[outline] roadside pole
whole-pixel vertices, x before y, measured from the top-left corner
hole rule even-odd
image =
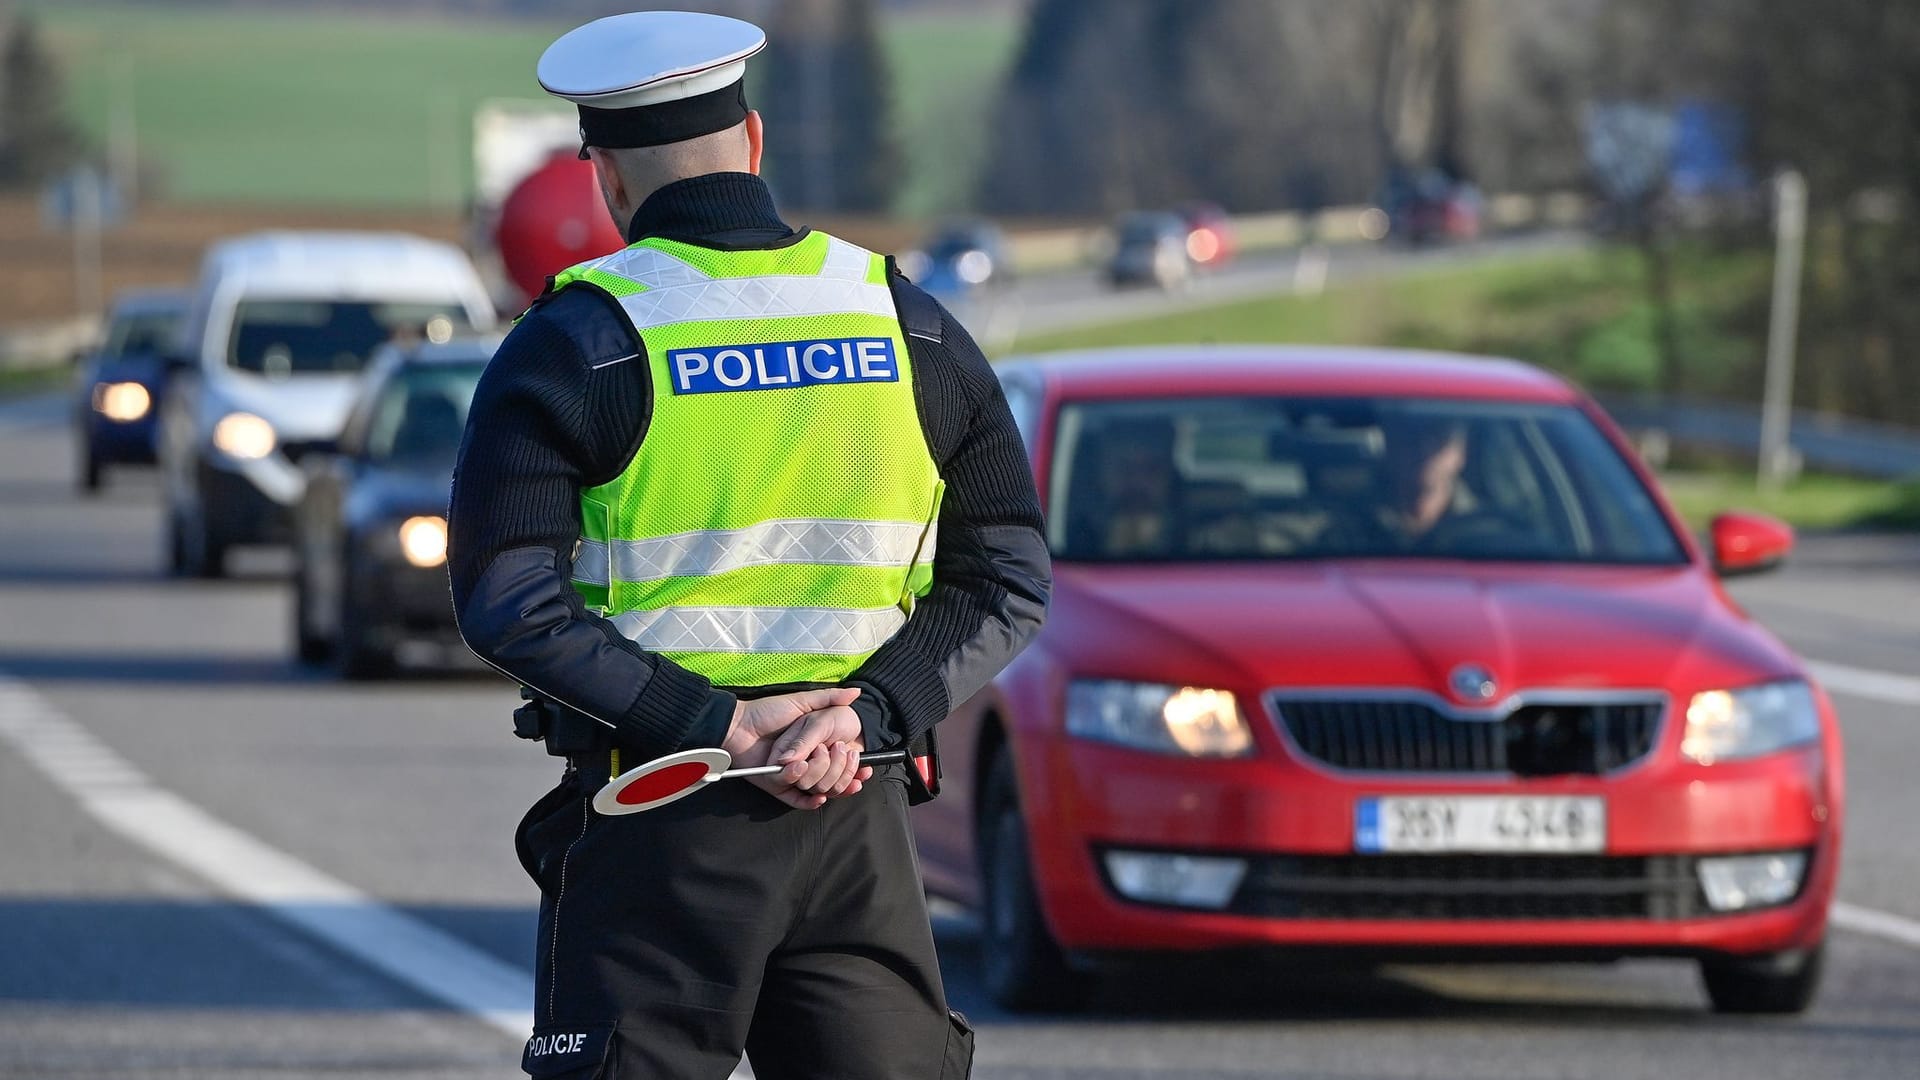
[[[105,211],[105,179],[92,168],[83,168],[75,172],[71,227],[74,243],[74,273],[76,314],[89,320],[100,318],[102,311],[103,238]]]
[[[1790,168],[1776,176],[1776,259],[1774,271],[1758,464],[1758,486],[1763,490],[1776,490],[1783,483],[1790,469],[1791,450],[1789,440],[1799,299],[1806,228],[1807,191],[1803,176]]]

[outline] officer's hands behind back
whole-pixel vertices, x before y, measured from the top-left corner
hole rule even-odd
[[[849,707],[861,691],[851,688],[827,688],[738,701],[723,747],[739,767],[786,763],[783,772],[750,780],[795,809],[817,809],[830,798],[857,793],[873,769],[859,765],[858,756],[865,748],[858,716]]]

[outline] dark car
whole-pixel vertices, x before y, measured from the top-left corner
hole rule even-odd
[[[1167,212],[1136,212],[1122,216],[1114,226],[1114,249],[1107,271],[1109,282],[1116,287],[1150,285],[1165,289],[1179,288],[1191,282],[1193,264],[1188,247],[1189,225],[1179,215]]]
[[[1396,173],[1390,177],[1381,194],[1380,203],[1387,220],[1387,239],[1415,246],[1478,239],[1482,225],[1482,198],[1477,188],[1470,183],[1454,179],[1438,168]]]
[[[499,338],[477,337],[378,353],[364,379],[335,452],[307,459],[306,489],[295,513],[295,638],[300,659],[313,664],[331,659],[338,673],[348,678],[376,677],[396,667],[402,645],[417,641],[445,645],[457,642],[445,568],[446,512],[452,469],[474,388]]]
[[[87,492],[98,491],[107,465],[152,464],[156,459],[155,437],[157,408],[168,378],[168,354],[172,351],[187,302],[185,294],[173,291],[139,291],[120,294],[112,309],[101,346],[81,357],[76,374],[75,426],[79,488]]]
[[[990,222],[977,219],[961,219],[942,225],[919,251],[906,253],[901,260],[903,271],[926,291],[944,297],[963,296],[977,289],[1003,286],[1013,278],[1006,240],[1001,229]]]

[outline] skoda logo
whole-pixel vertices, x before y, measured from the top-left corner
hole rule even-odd
[[[1484,668],[1473,664],[1464,664],[1454,668],[1449,677],[1450,688],[1458,698],[1465,701],[1480,702],[1491,701],[1498,689],[1498,685],[1492,674]]]

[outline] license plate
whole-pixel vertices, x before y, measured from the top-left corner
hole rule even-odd
[[[1599,797],[1435,796],[1362,798],[1356,805],[1355,849],[1362,853],[1403,852],[1555,853],[1604,851],[1606,834],[1606,801]]]

